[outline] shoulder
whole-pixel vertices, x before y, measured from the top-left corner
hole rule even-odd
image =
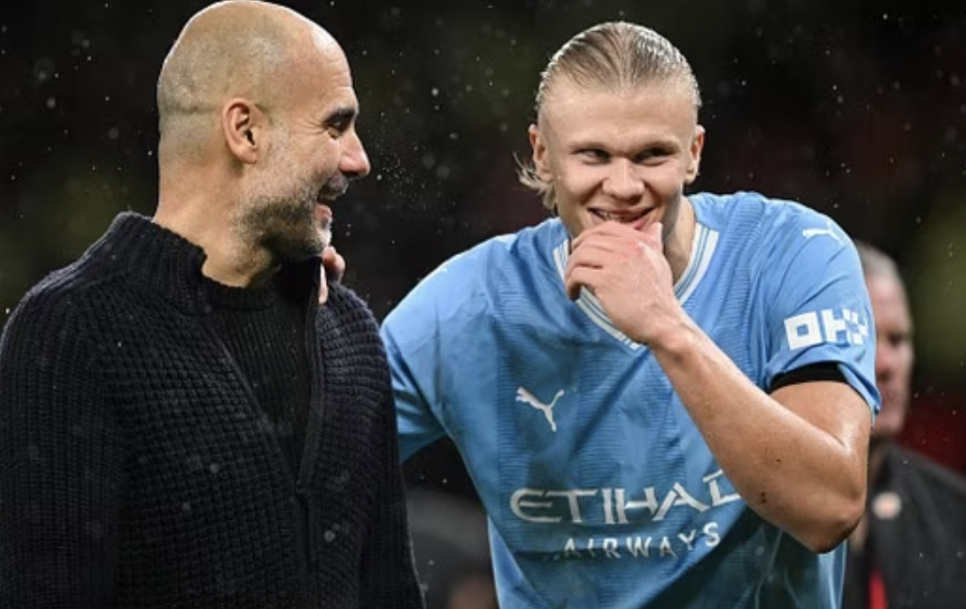
[[[721,233],[720,243],[725,251],[729,251],[734,259],[765,275],[785,275],[791,267],[797,272],[825,269],[829,265],[851,269],[858,268],[858,257],[853,243],[847,233],[829,216],[796,201],[767,197],[757,192],[739,192],[727,195],[700,193],[690,197],[698,221]]]
[[[773,235],[773,230],[792,232],[808,228],[825,229],[831,223],[837,230],[841,231],[830,217],[797,201],[766,196],[755,191],[739,191],[734,193],[724,194],[701,192],[689,196],[699,221],[716,229],[731,228],[737,226],[750,226],[757,227],[762,236]]]
[[[532,283],[533,275],[555,273],[553,260],[554,248],[566,241],[566,232],[559,220],[551,219],[533,227],[529,227],[515,233],[495,236],[449,258],[419,282],[387,317],[386,324],[411,323],[415,317],[436,320],[475,319],[485,312],[489,303],[500,299],[498,295]]]
[[[89,327],[104,310],[104,304],[108,299],[106,294],[111,288],[113,277],[99,274],[87,259],[83,258],[70,265],[54,271],[30,288],[15,308],[5,326],[11,331],[15,330],[47,334],[65,325],[73,325],[83,329]]]
[[[325,326],[336,326],[350,330],[359,330],[365,332],[377,332],[377,322],[368,304],[350,288],[342,284],[336,283],[330,283],[328,298],[325,304],[318,308],[317,320]]]
[[[509,270],[519,269],[534,264],[549,264],[553,249],[567,238],[565,230],[559,220],[552,219],[532,227],[528,227],[513,233],[497,235],[483,241],[469,249],[450,257],[420,283],[428,283],[432,282],[447,285],[455,285],[482,282],[494,274],[502,274]]]
[[[85,272],[85,265],[79,262],[53,272],[30,289],[18,304],[7,321],[0,336],[0,369],[7,373],[17,368],[38,367],[46,375],[56,375],[67,369],[95,370],[104,352],[103,346],[115,342],[104,334],[116,326],[116,319],[110,320],[112,298],[106,295],[110,283],[104,278]]]

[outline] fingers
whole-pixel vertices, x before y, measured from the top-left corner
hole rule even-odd
[[[662,241],[663,226],[661,222],[654,222],[639,230],[631,226],[615,222],[608,222],[583,231],[571,244],[571,250],[575,250],[586,242],[593,241],[608,242],[614,244],[622,242],[631,242],[643,239],[653,245],[659,245]]]
[[[323,279],[327,277],[330,281],[337,282],[341,282],[345,272],[346,267],[346,263],[344,259],[336,250],[333,246],[327,246],[322,254],[323,272],[324,272]]]
[[[564,279],[566,294],[570,300],[575,301],[579,298],[581,290],[585,286],[593,292],[594,274],[595,270],[587,267],[573,267],[568,269]]]
[[[655,222],[644,229],[643,233],[644,233],[646,241],[648,241],[651,246],[656,248],[660,251],[663,251],[663,224],[660,222]]]
[[[607,269],[616,270],[628,264],[636,266],[642,263],[632,261],[647,258],[663,257],[663,225],[659,222],[655,222],[641,230],[617,223],[606,223],[583,232],[573,242],[564,278],[566,292],[571,301],[578,298],[582,287],[586,287],[594,292],[599,282],[606,281]]]
[[[613,230],[604,229],[604,225],[583,232],[572,242],[569,265],[585,265],[597,267],[603,266],[609,260],[621,259],[625,260],[629,257],[637,257],[648,250],[661,255],[663,251],[662,228],[661,222],[656,222],[639,231],[611,222]]]
[[[337,252],[333,246],[327,246],[322,253],[322,262],[319,293],[318,301],[320,305],[326,303],[328,296],[328,281],[337,282],[341,282],[343,276],[346,268],[346,264],[344,258]]]

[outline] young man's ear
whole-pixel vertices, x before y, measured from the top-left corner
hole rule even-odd
[[[533,166],[536,174],[540,179],[548,184],[552,182],[552,174],[547,157],[547,151],[546,144],[536,124],[531,124],[528,130],[532,153]]]
[[[235,98],[226,103],[223,109],[221,117],[221,124],[227,146],[234,156],[241,162],[251,164],[257,161],[265,146],[264,137],[264,116],[254,103],[244,98]]]
[[[695,131],[689,150],[689,156],[688,165],[686,173],[685,183],[689,185],[693,183],[698,176],[702,150],[704,145],[705,135],[705,130],[703,126],[697,125]]]

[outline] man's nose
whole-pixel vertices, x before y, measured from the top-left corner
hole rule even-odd
[[[606,177],[603,183],[603,193],[618,199],[632,199],[637,198],[644,194],[644,181],[639,174],[638,167],[627,159],[616,158],[612,160]]]
[[[340,161],[340,171],[349,178],[356,178],[363,177],[369,174],[371,168],[368,156],[361,141],[357,133],[354,130],[351,134],[347,134]]]

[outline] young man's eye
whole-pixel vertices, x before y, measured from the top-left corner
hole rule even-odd
[[[610,157],[608,153],[602,150],[598,149],[586,149],[580,151],[580,155],[588,159],[593,161],[600,162],[608,160]]]
[[[663,159],[671,155],[671,152],[667,150],[658,148],[648,149],[641,152],[635,157],[635,161],[639,163],[643,163],[651,161]]]

